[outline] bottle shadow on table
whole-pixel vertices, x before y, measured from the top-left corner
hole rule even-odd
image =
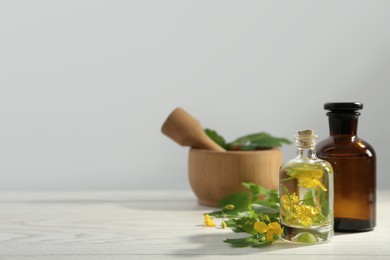
[[[276,241],[271,245],[260,247],[234,247],[222,241],[228,238],[242,238],[248,235],[244,233],[237,233],[223,232],[219,234],[210,234],[210,233],[194,235],[189,237],[187,243],[183,243],[183,245],[196,245],[196,247],[186,248],[181,247],[172,253],[174,255],[178,257],[196,257],[202,255],[240,255],[257,254],[262,253],[268,255],[278,255],[277,251],[296,248],[301,247],[306,247],[311,245],[297,244],[290,243],[283,241]]]
[[[344,232],[340,231],[335,231],[334,236],[340,236],[351,235],[355,235],[361,233],[371,232],[372,230],[368,231],[342,231]]]

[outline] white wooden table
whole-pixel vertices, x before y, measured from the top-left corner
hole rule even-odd
[[[280,242],[264,248],[233,248],[221,241],[228,237],[239,237],[244,235],[221,229],[207,228],[203,226],[203,214],[211,209],[197,205],[194,195],[189,191],[158,191],[96,192],[87,191],[83,192],[0,192],[0,260],[13,259],[120,259],[179,259],[187,257],[206,259],[356,259],[390,259],[390,191],[378,191],[378,225],[374,232],[347,234],[337,234],[331,243],[309,246],[301,246]]]

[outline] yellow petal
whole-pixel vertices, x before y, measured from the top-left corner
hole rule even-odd
[[[323,170],[319,169],[314,169],[311,171],[311,174],[312,178],[313,178],[317,179],[322,177],[323,175]]]
[[[302,214],[307,216],[310,217],[314,216],[320,213],[320,210],[312,206],[304,205],[301,206],[302,212]]]
[[[289,210],[290,210],[291,205],[297,204],[299,203],[299,199],[298,197],[295,193],[289,196],[287,195],[283,195],[281,198],[281,203],[284,209]]]
[[[319,182],[315,179],[309,178],[300,178],[298,181],[298,185],[306,188],[313,188],[317,187],[318,184],[316,183]]]
[[[312,224],[313,222],[311,217],[306,216],[302,216],[301,221],[302,225],[304,226],[308,226]]]
[[[298,196],[294,193],[289,197],[291,198],[291,202],[294,204],[295,204],[299,202],[299,200]]]
[[[215,227],[216,226],[214,222],[210,219],[211,220],[205,221],[205,225],[208,227]]]
[[[273,234],[269,232],[266,234],[266,240],[272,242],[274,241]]]
[[[302,208],[298,205],[294,205],[292,209],[291,214],[295,217],[299,217],[302,213]]]
[[[321,212],[321,210],[317,208],[313,208],[314,215],[320,214]]]
[[[208,214],[205,214],[204,216],[204,220],[205,226],[210,227],[215,227],[215,224],[211,218]]]
[[[289,195],[283,195],[281,198],[281,203],[284,205],[289,205],[290,204],[290,200],[288,196]]]
[[[318,178],[322,177],[323,173],[324,172],[320,169],[306,168],[295,168],[292,173],[288,174],[292,177],[297,178]]]
[[[327,191],[326,187],[325,187],[319,180],[317,185],[324,191]]]
[[[268,226],[270,230],[269,232],[273,233],[271,234],[275,234],[277,235],[282,234],[283,230],[278,222],[273,222],[268,225]]]
[[[269,229],[269,227],[263,222],[257,221],[254,225],[254,229],[259,233],[261,234],[266,233]]]

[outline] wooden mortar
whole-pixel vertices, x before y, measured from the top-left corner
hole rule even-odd
[[[193,147],[189,152],[189,178],[190,184],[194,192],[198,199],[198,204],[209,206],[218,206],[218,203],[222,198],[235,192],[243,191],[246,189],[240,184],[243,182],[253,182],[268,188],[277,189],[279,180],[279,170],[282,160],[282,152],[278,149],[269,149],[254,151],[226,151],[207,136],[204,131],[199,121],[181,108],[177,108],[168,116],[161,129],[162,132],[180,145]]]
[[[198,203],[202,205],[216,207],[222,198],[233,193],[246,190],[241,184],[243,182],[253,182],[268,188],[277,189],[279,182],[279,171],[282,161],[282,154],[279,148],[254,151],[227,151],[223,152],[197,149],[191,149],[189,152],[189,162],[188,167],[190,184],[198,199]]]

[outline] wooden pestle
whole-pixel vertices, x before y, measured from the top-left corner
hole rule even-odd
[[[225,151],[224,149],[207,136],[199,121],[192,116],[183,109],[181,108],[176,108],[168,117],[162,126],[161,130],[165,135],[169,137],[182,146],[189,146],[195,148],[212,150],[217,151]]]

